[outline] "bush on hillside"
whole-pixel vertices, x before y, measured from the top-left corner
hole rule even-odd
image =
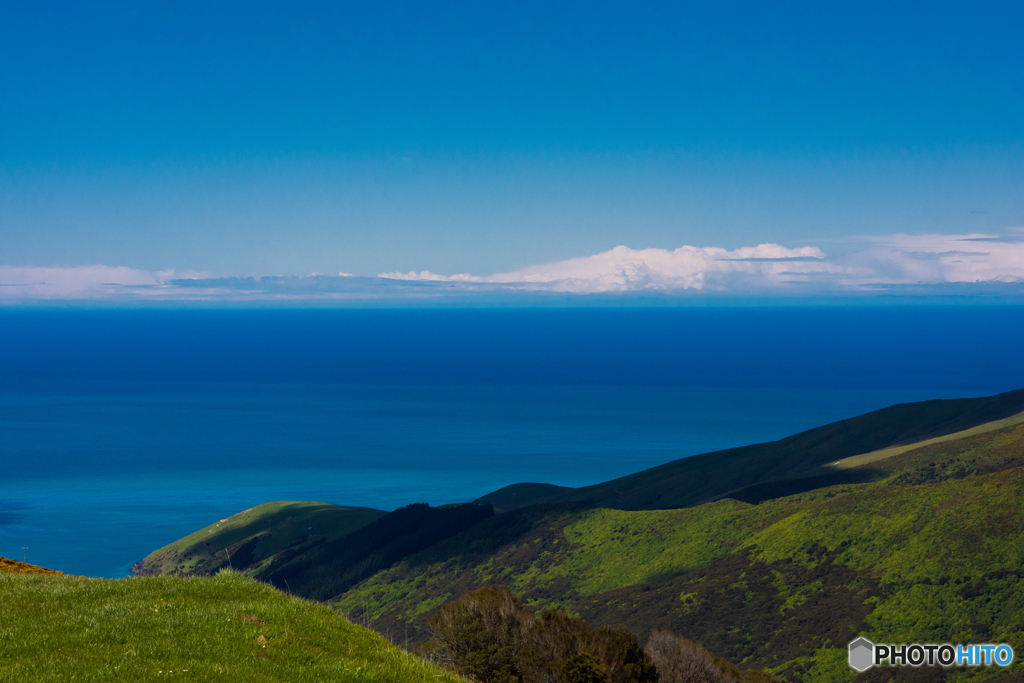
[[[566,660],[560,672],[560,676],[563,683],[609,683],[609,678],[604,672],[600,659],[593,655],[587,654],[576,654]]]
[[[733,673],[724,671],[711,654],[699,644],[667,631],[654,631],[648,640],[645,650],[657,669],[660,683],[736,683],[737,679]]]
[[[652,661],[641,646],[635,634],[627,628],[615,628],[607,626],[602,626],[595,630],[599,636],[596,646],[597,653],[605,664],[609,677],[613,683],[625,683],[633,681],[640,683],[655,683],[659,680],[657,671]]]
[[[429,620],[434,636],[425,649],[438,660],[452,666],[460,673],[482,683],[515,683],[523,680],[523,657],[532,628],[533,616],[511,592],[504,588],[484,587],[440,608]]]
[[[425,648],[433,657],[455,668],[459,673],[483,683],[657,683],[657,670],[629,630],[604,627],[595,630],[583,621],[554,610],[546,610],[536,615],[506,588],[489,586],[479,589],[441,607],[429,620],[434,635]]]
[[[595,630],[584,621],[555,610],[544,610],[538,614],[532,628],[528,647],[524,653],[524,667],[528,681],[559,681],[563,664],[579,654],[588,654],[597,658],[601,663],[604,674],[611,683],[654,683],[658,680],[656,671],[641,647],[635,635],[627,629],[621,628],[601,627]]]

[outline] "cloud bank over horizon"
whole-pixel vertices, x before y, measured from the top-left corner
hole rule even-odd
[[[570,293],[690,290],[727,293],[762,294],[783,293],[808,286],[819,291],[870,291],[901,285],[928,285],[989,282],[1012,283],[1024,282],[1024,230],[1017,234],[909,235],[872,236],[859,238],[860,247],[831,256],[817,247],[808,246],[792,249],[770,243],[730,250],[720,248],[684,246],[671,251],[663,249],[634,249],[622,246],[591,256],[528,267],[516,271],[482,277],[466,273],[449,277],[428,272],[382,273],[377,277],[409,281],[497,284]]]
[[[1003,234],[944,234],[866,236],[841,244],[833,255],[813,245],[791,248],[771,243],[733,249],[685,246],[673,250],[619,246],[601,253],[491,275],[382,272],[375,277],[358,277],[350,274],[260,277],[256,278],[216,277],[193,271],[147,271],[121,266],[0,266],[0,302],[9,304],[39,301],[212,301],[333,301],[402,300],[487,293],[553,293],[565,295],[649,293],[688,295],[788,296],[892,292],[911,287],[918,294],[946,291],[950,285],[971,283],[1010,286],[1013,292],[1024,293],[1024,228],[1015,228]]]

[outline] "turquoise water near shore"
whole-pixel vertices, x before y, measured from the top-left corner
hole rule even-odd
[[[535,480],[573,487],[597,483],[688,455],[784,437],[823,424],[906,401],[988,395],[1024,386],[1024,365],[1018,347],[1024,328],[1020,309],[985,310],[771,311],[415,312],[201,312],[54,312],[0,313],[0,555],[27,560],[67,572],[120,577],[150,551],[214,521],[268,500],[307,500],[390,509],[412,502],[466,502],[510,483]]]

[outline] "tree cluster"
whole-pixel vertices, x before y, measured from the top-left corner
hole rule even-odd
[[[770,683],[773,678],[764,674],[748,676],[754,672],[740,672],[734,665],[716,658],[698,644],[665,631],[653,632],[645,649],[629,629],[604,626],[595,629],[583,621],[557,610],[544,610],[535,614],[506,588],[489,586],[474,591],[441,607],[429,620],[433,635],[423,648],[431,658],[447,664],[463,675],[480,683],[668,683],[758,683]]]

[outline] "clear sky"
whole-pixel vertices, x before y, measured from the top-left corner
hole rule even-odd
[[[723,263],[814,262],[816,283],[828,273],[899,284],[986,281],[1015,282],[1024,275],[1024,4],[1019,2],[409,3],[283,3],[158,1],[147,3],[0,2],[0,267],[0,280],[31,299],[30,285],[90,266],[96,280],[166,282],[173,277],[409,273],[421,280],[464,273],[487,282],[592,282],[559,291],[597,291],[610,274],[647,269],[644,282],[713,285]],[[883,253],[929,254],[933,275],[920,275],[917,261],[893,276]],[[995,245],[968,273],[942,254],[960,253],[962,244]],[[785,251],[738,251],[772,243]]]

